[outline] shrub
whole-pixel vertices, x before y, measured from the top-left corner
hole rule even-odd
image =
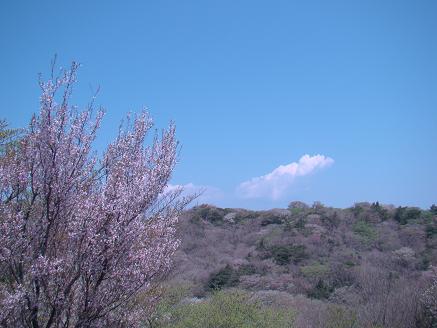
[[[417,220],[420,219],[421,215],[422,215],[422,211],[418,208],[413,207],[409,207],[406,211],[406,215],[407,221]]]
[[[255,219],[258,217],[259,217],[259,213],[257,211],[245,210],[239,210],[235,218],[235,221],[239,221]]]
[[[304,218],[300,218],[295,222],[294,226],[295,228],[301,230],[305,228],[306,220]]]
[[[311,278],[319,278],[325,276],[328,272],[329,274],[330,269],[328,265],[317,263],[313,263],[315,264],[304,266],[303,265],[300,269],[301,273],[306,277]]]
[[[433,275],[433,280],[429,287],[424,291],[421,298],[421,302],[423,306],[423,309],[429,325],[431,328],[437,327],[437,268],[433,267],[432,269]]]
[[[332,230],[339,227],[341,221],[339,217],[337,212],[335,212],[331,215],[326,215],[322,217],[323,223],[324,225],[328,227],[328,229]]]
[[[281,246],[277,245],[269,248],[270,255],[278,265],[284,265],[289,264],[292,260],[295,264],[301,261],[307,257],[307,255],[305,252],[305,246],[301,245],[293,246],[295,245],[289,246]]]
[[[316,285],[307,293],[308,297],[318,299],[327,299],[333,291],[334,289],[326,283],[321,279],[319,279]]]
[[[387,210],[388,209],[383,208],[379,203],[380,202],[374,202],[376,203],[372,203],[371,208],[373,211],[377,213],[382,221],[384,221],[388,219],[389,218],[389,214]]]
[[[293,201],[289,203],[288,208],[290,210],[297,209],[306,210],[304,209],[309,209],[309,207],[306,203],[299,201]]]
[[[355,262],[354,262],[351,260],[346,260],[344,263],[346,267],[354,267],[356,265]]]
[[[431,262],[432,258],[432,253],[427,250],[420,255],[419,260],[419,261],[416,266],[416,269],[419,270],[425,271],[429,269]]]
[[[239,279],[239,275],[237,271],[233,269],[230,265],[226,265],[224,268],[215,273],[211,274],[209,279],[207,283],[207,288],[213,290],[219,290],[223,288],[236,286],[235,285],[238,283]]]
[[[358,327],[358,322],[356,313],[350,310],[338,305],[329,305],[327,311],[326,328],[351,328]]]
[[[238,271],[238,275],[242,276],[245,275],[252,275],[258,272],[257,268],[252,264],[246,264],[239,267]]]
[[[267,217],[269,218],[264,218],[261,222],[261,226],[266,226],[272,224],[282,224],[283,222],[282,218],[278,217]]]
[[[169,313],[167,322],[164,321],[159,327],[186,328],[216,328],[220,327],[227,328],[249,328],[253,327],[266,328],[289,328],[293,327],[294,315],[292,311],[263,306],[260,302],[253,300],[248,293],[240,291],[235,291],[227,292],[221,291],[213,294],[209,300],[188,304],[182,304]]]
[[[219,225],[223,223],[223,219],[225,215],[226,214],[224,210],[208,205],[202,205],[195,209],[197,210],[199,216],[203,219],[216,225]]]
[[[187,297],[191,296],[189,285],[178,285],[174,286],[168,286],[161,289],[161,295],[160,300],[147,319],[147,326],[151,328],[154,327],[162,327],[162,323],[164,322],[166,317]]]
[[[437,215],[437,206],[434,204],[432,204],[430,208],[430,211],[432,215]]]
[[[433,224],[428,224],[425,229],[427,238],[431,238],[436,235],[437,235],[437,225]]]
[[[4,158],[12,155],[13,152],[16,147],[19,146],[19,142],[23,131],[19,129],[12,129],[8,128],[8,123],[4,120],[0,120],[0,158]]]
[[[357,217],[362,213],[364,209],[360,205],[356,204],[351,208],[351,210],[355,218],[359,218]]]
[[[358,220],[353,226],[353,232],[362,237],[364,241],[368,242],[373,241],[377,238],[377,233],[375,229],[368,223],[362,220]]]
[[[397,208],[395,213],[394,218],[399,224],[404,225],[408,223],[409,221],[416,220],[420,218],[422,212],[419,208],[411,207],[401,207],[401,206]]]
[[[321,212],[326,207],[319,201],[315,201],[312,206],[311,208],[317,213]]]

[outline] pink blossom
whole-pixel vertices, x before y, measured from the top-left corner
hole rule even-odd
[[[136,116],[120,129],[118,137],[109,145],[101,158],[92,152],[92,145],[103,116],[101,109],[93,116],[93,104],[80,113],[68,103],[75,80],[78,64],[73,63],[70,69],[46,82],[41,82],[40,113],[32,118],[27,132],[11,155],[0,159],[0,278],[0,323],[6,327],[98,327],[139,326],[145,308],[152,308],[157,298],[152,292],[171,265],[171,258],[180,243],[175,237],[175,226],[179,213],[190,199],[180,197],[180,190],[163,194],[175,166],[178,144],[175,138],[175,125],[171,125],[145,147],[145,138],[152,128],[152,122],[146,111]],[[146,304],[139,305],[136,301],[137,295],[148,295]]]

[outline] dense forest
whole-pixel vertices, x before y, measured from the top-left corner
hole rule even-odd
[[[197,206],[185,212],[179,223],[179,237],[182,243],[176,254],[174,267],[167,280],[163,300],[151,318],[150,325],[160,327],[435,327],[436,273],[433,267],[437,259],[437,207],[433,205],[428,211],[413,207],[397,207],[372,203],[358,203],[347,209],[331,208],[317,202],[310,206],[300,202],[291,202],[288,208],[263,211],[223,208],[206,205]]]

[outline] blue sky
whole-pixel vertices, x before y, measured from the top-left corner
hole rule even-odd
[[[159,128],[165,127],[169,120],[176,120],[178,138],[182,144],[180,160],[171,184],[187,185],[188,191],[203,186],[207,190],[199,202],[210,202],[221,206],[258,208],[285,207],[290,200],[319,201],[331,206],[347,207],[358,201],[368,201],[428,207],[437,200],[437,1],[421,1],[338,1],[227,1],[18,1],[1,1],[0,8],[0,103],[0,116],[7,119],[14,127],[26,126],[32,113],[38,112],[37,72],[48,74],[50,61],[56,53],[62,66],[75,59],[83,64],[73,101],[80,105],[86,104],[97,86],[101,88],[97,103],[105,108],[107,113],[96,146],[100,148],[115,135],[119,122],[128,111],[138,111],[147,105]]]

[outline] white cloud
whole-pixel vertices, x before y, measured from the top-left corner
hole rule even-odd
[[[307,154],[301,157],[298,162],[293,162],[286,165],[281,165],[268,174],[259,177],[255,177],[247,181],[241,183],[237,188],[237,193],[244,198],[260,198],[267,197],[276,200],[282,197],[287,190],[292,184],[296,177],[308,175],[317,170],[331,165],[335,162],[332,158],[320,155],[311,156]]]
[[[213,204],[218,201],[222,199],[224,196],[223,192],[219,189],[215,187],[210,186],[196,185],[192,183],[182,184],[168,184],[164,191],[164,193],[175,191],[182,188],[183,190],[183,195],[190,195],[199,194],[199,196],[193,201],[191,205],[198,204],[206,203]]]

